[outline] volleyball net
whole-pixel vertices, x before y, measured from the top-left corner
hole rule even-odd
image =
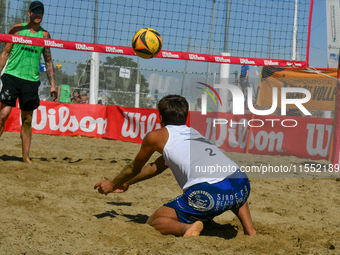
[[[56,69],[56,78],[57,84],[61,83],[63,77],[68,76],[70,85],[74,88],[88,91],[89,87],[91,58],[89,52],[100,52],[99,85],[99,97],[106,98],[107,103],[128,106],[134,106],[135,83],[140,83],[140,107],[152,107],[157,98],[170,93],[182,94],[190,100],[190,79],[194,77],[219,77],[219,63],[231,64],[231,75],[240,76],[240,65],[263,66],[286,66],[307,67],[309,47],[308,42],[313,1],[303,0],[296,2],[292,0],[276,1],[221,1],[175,1],[169,2],[160,0],[150,1],[143,0],[135,1],[106,1],[102,0],[84,1],[56,1],[44,0],[45,10],[42,25],[51,34],[52,40],[42,45],[51,47],[55,65],[60,64],[62,69]],[[157,58],[146,60],[137,58],[131,48],[131,41],[136,31],[144,27],[150,27],[157,30],[163,38],[163,49]],[[10,0],[6,7],[6,1],[0,1],[1,23],[0,32],[5,34],[13,24],[28,21],[27,10],[31,1]],[[46,75],[41,74],[42,84],[47,84]],[[221,52],[228,53],[229,56],[221,56]],[[0,40],[5,42],[4,36]]]
[[[294,22],[298,27],[296,41],[296,47],[299,52],[299,60],[305,61],[307,48],[308,32],[312,4],[311,0],[253,1],[219,0],[209,1],[205,0],[193,1],[165,1],[161,0],[115,1],[96,0],[88,1],[58,1],[44,0],[45,12],[42,26],[51,33],[53,39],[90,43],[124,46],[130,46],[133,35],[141,28],[148,27],[156,29],[162,36],[164,43],[164,51],[180,51],[187,52],[189,47],[191,52],[206,54],[218,55],[222,52],[230,52],[232,56],[243,57],[291,60],[293,43]],[[5,1],[1,1],[2,23],[6,25],[1,27],[3,33],[13,24],[27,21],[27,12],[30,1],[11,0],[6,12]]]

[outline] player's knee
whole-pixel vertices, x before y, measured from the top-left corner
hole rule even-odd
[[[152,223],[154,219],[151,215],[146,222],[148,225],[153,226]]]
[[[11,112],[11,110],[3,109],[2,109],[0,113],[0,123],[5,123],[9,116]]]
[[[22,119],[22,123],[23,127],[28,127],[29,129],[32,125],[32,115],[28,115],[26,116]]]

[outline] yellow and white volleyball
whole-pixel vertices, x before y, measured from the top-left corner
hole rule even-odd
[[[144,28],[137,31],[132,40],[132,46],[134,51],[139,57],[147,59],[152,58],[158,55],[162,48],[162,39],[159,33],[155,30],[151,28]]]
[[[57,69],[61,69],[62,67],[62,65],[60,64],[58,64],[56,65]]]

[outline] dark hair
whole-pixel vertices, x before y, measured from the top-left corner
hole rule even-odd
[[[63,78],[62,79],[62,84],[67,84],[68,83],[68,79],[69,78],[65,77]]]
[[[188,103],[184,97],[177,95],[170,95],[163,97],[158,103],[158,108],[160,116],[162,116],[162,119],[165,125],[185,125],[187,120],[188,114],[188,110],[189,106]]]

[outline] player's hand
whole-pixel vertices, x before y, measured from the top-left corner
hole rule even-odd
[[[50,92],[51,92],[51,96],[53,99],[53,101],[56,101],[58,98],[58,91],[57,93],[56,88],[51,87]]]
[[[113,193],[122,193],[128,190],[129,186],[127,183],[124,183],[122,186],[113,191]]]
[[[96,184],[95,183],[94,189],[97,189],[98,187],[98,191],[99,193],[107,195],[108,193],[112,193],[113,191],[113,181],[107,180],[100,182]]]

